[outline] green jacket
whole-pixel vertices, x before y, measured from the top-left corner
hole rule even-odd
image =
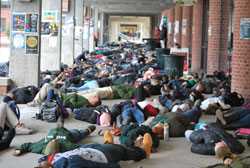
[[[23,144],[16,149],[17,150],[21,150],[21,153],[29,152],[41,154],[44,154],[47,145],[51,140],[56,139],[57,141],[60,145],[60,152],[64,152],[67,151],[72,150],[81,146],[83,145],[75,143],[74,142],[73,138],[71,134],[66,128],[62,127],[56,127],[58,128],[51,129],[46,137],[37,142],[33,143],[30,142],[26,143]]]
[[[153,145],[154,147],[158,147],[160,142],[159,140],[152,131],[152,129],[147,126],[143,125],[139,126],[139,124],[131,124],[127,126],[124,128],[121,135],[119,139],[121,144],[123,144],[129,147],[130,147],[134,146],[134,142],[140,134],[141,135],[143,136],[145,133],[149,133],[151,136],[153,141]]]
[[[70,102],[73,106],[73,108],[80,108],[86,105],[89,105],[89,103],[87,99],[82,96],[81,96],[77,94],[62,94],[62,103],[64,107],[68,107],[68,104],[66,103]]]
[[[209,168],[245,168],[249,167],[250,163],[250,156],[248,156],[246,157],[235,160],[231,160],[233,161],[229,164],[231,165],[218,164],[206,167]]]
[[[134,98],[134,96],[136,88],[134,86],[126,84],[118,84],[120,85],[115,85],[111,86],[112,89],[114,93],[114,98],[117,99],[130,99]]]

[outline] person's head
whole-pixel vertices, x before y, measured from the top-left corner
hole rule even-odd
[[[95,107],[99,105],[101,105],[101,99],[99,97],[95,96],[91,96],[88,100],[90,105]]]
[[[43,154],[48,155],[52,153],[59,152],[60,152],[60,145],[56,140],[55,138],[54,140],[50,141],[47,145],[45,151],[45,153]]]
[[[231,154],[230,149],[228,146],[229,145],[227,145],[223,142],[217,142],[219,143],[215,143],[215,148],[214,146],[215,153],[217,158],[222,159],[227,155],[230,155]]]
[[[204,90],[204,85],[203,87],[202,83],[200,83],[196,86],[195,90],[198,92],[202,93]]]
[[[157,26],[155,26],[155,30],[159,30],[159,27]]]
[[[175,43],[175,47],[179,49],[181,48],[180,44],[179,43]]]
[[[219,108],[217,104],[216,103],[212,103],[211,105],[210,103],[205,111],[205,114],[210,115],[215,115],[216,114],[216,110]]]
[[[160,122],[159,123],[155,125],[152,127],[152,131],[156,136],[158,139],[163,139],[164,129],[164,124]]]

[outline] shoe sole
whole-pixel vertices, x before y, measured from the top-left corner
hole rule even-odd
[[[217,110],[216,112],[216,116],[218,119],[219,120],[220,120],[223,125],[226,125],[226,122],[223,116],[222,112]]]

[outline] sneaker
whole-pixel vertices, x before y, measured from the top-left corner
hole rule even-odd
[[[194,104],[194,108],[193,106],[194,109],[201,110],[200,108],[201,102],[201,100],[199,99],[197,99]]]
[[[87,127],[87,130],[89,134],[90,134],[95,131],[96,127],[95,125],[91,125]]]
[[[41,105],[39,104],[34,100],[30,101],[32,102],[27,103],[27,105],[33,107]]]
[[[111,133],[107,131],[107,132],[104,133],[104,144],[109,144],[110,143],[114,144],[114,139]]]
[[[219,121],[224,125],[226,125],[226,121],[225,121],[222,111],[219,109],[217,109],[216,112],[216,116]]]
[[[140,148],[145,151],[146,155],[146,159],[148,159],[150,157],[152,144],[153,143],[152,140],[151,135],[149,133],[145,133],[147,134],[144,134],[142,145],[141,144]]]
[[[16,134],[19,135],[27,135],[32,133],[34,131],[29,128],[22,126],[19,127],[16,127]]]

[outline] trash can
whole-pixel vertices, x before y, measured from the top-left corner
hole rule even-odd
[[[170,54],[170,49],[166,48],[156,48],[157,65],[163,69],[164,69],[164,59],[163,54],[168,55]]]
[[[182,76],[183,76],[183,72],[184,62],[185,55],[178,55],[172,54],[174,55],[169,55],[163,54],[164,60],[164,68],[165,74],[172,76],[177,76],[175,75]]]
[[[146,47],[147,51],[154,51],[156,46],[156,43],[154,39],[147,39]]]

